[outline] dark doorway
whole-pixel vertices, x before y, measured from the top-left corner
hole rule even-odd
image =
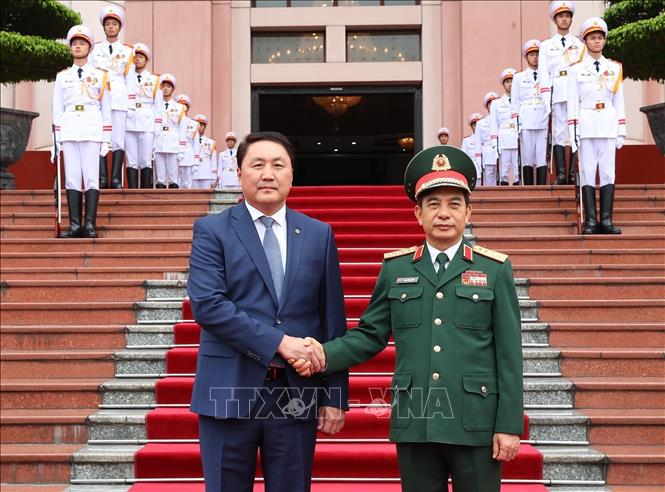
[[[420,137],[420,88],[363,88],[304,89],[262,88],[254,89],[253,100],[252,131],[273,130],[285,134],[294,144],[296,151],[294,185],[402,184],[405,167],[418,148]]]

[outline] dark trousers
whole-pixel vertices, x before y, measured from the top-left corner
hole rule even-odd
[[[265,383],[260,398],[247,419],[220,419],[199,415],[199,433],[206,492],[252,492],[256,472],[257,450],[260,450],[262,468],[266,492],[309,492],[316,439],[317,420],[300,421],[290,417],[283,418],[281,410],[288,404],[288,396],[280,389],[289,386],[285,377]]]
[[[501,463],[492,458],[492,446],[468,446],[433,443],[397,443],[397,453],[403,492],[448,492],[448,476],[452,477],[453,492],[500,492],[502,467]]]

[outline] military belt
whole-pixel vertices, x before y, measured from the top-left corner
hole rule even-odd
[[[66,106],[65,111],[68,112],[74,112],[97,111],[100,109],[98,105],[90,105],[79,104],[75,105],[72,105]]]

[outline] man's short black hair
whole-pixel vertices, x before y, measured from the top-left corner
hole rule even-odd
[[[290,158],[293,167],[295,156],[295,150],[293,146],[286,136],[278,132],[268,131],[263,132],[248,133],[238,147],[237,156],[238,167],[240,168],[247,152],[248,147],[252,144],[261,141],[271,141],[283,146]]]
[[[439,188],[432,188],[431,190],[427,190],[420,194],[417,200],[417,205],[422,208],[422,204],[425,198],[432,191],[434,191]],[[464,198],[465,204],[467,206],[469,205],[470,201],[470,194],[467,190],[462,190]]]

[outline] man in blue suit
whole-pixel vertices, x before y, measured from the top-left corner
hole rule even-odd
[[[199,415],[200,444],[207,492],[252,492],[255,477],[257,450],[261,453],[262,469],[267,492],[309,491],[317,429],[331,435],[341,430],[348,405],[348,371],[311,379],[301,378],[288,364],[288,360],[304,358],[320,369],[323,362],[304,339],[330,340],[345,334],[346,323],[337,249],[330,226],[287,208],[285,202],[292,184],[294,150],[288,139],[279,133],[263,132],[248,135],[238,149],[239,178],[244,197],[243,202],[217,215],[208,216],[195,221],[189,272],[188,291],[195,318],[202,328],[191,410]]]

